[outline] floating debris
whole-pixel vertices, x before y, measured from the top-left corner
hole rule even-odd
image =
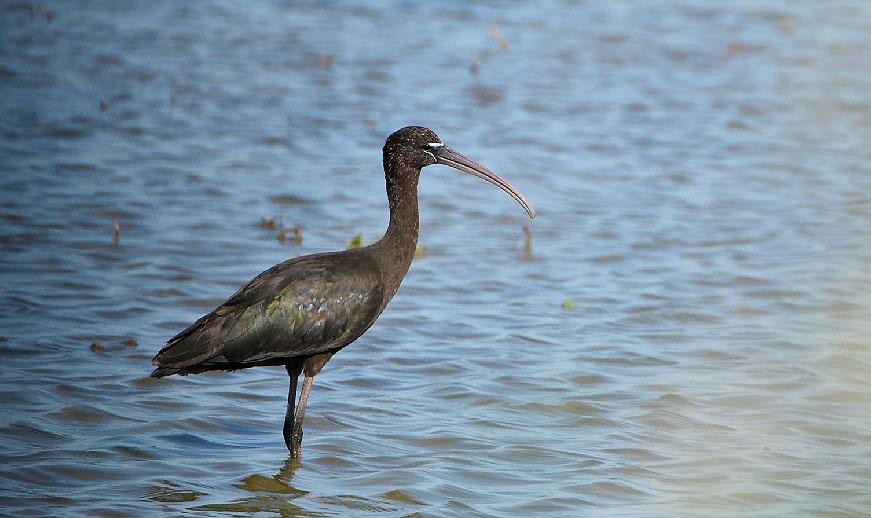
[[[570,309],[574,308],[574,303],[572,300],[568,299],[561,303],[561,307],[564,309]]]
[[[470,67],[470,72],[473,78],[477,77],[479,73],[481,63],[483,58],[480,54],[476,54],[473,58]]]
[[[491,24],[489,27],[489,31],[491,36],[498,45],[501,52],[503,53],[507,53],[509,49],[507,40],[499,31],[495,24]]]
[[[100,112],[104,113],[108,111],[109,106],[107,102],[104,100],[100,100],[99,106],[100,110]]]
[[[329,67],[333,64],[335,59],[333,55],[329,53],[324,53],[316,55],[316,61],[319,66],[325,67]]]
[[[282,227],[279,231],[277,237],[278,241],[283,244],[288,241],[295,245],[301,245],[303,235],[301,226],[297,225],[292,227]],[[292,235],[289,239],[287,235],[288,231],[292,231]]]
[[[349,241],[346,248],[349,250],[354,249],[360,248],[364,246],[363,236],[362,233],[358,233],[356,236]]]
[[[119,223],[117,217],[113,217],[113,226],[114,230],[113,239],[113,244],[117,245],[120,241],[121,237],[121,232]]]
[[[90,350],[95,353],[110,352],[115,352],[124,350],[128,348],[134,348],[138,346],[138,340],[130,338],[129,339],[125,339],[113,345],[107,346],[103,345],[100,340],[94,340],[90,345]]]
[[[420,245],[416,247],[413,258],[415,260],[419,259],[423,257],[428,253],[428,249],[426,246]]]
[[[748,47],[746,44],[739,42],[732,42],[728,48],[728,52],[733,55],[740,54],[744,53],[748,51]]]
[[[530,254],[532,250],[532,234],[529,225],[525,224],[522,227],[525,238],[524,251],[526,254]]]
[[[490,49],[474,55],[470,64],[470,73],[473,78],[477,78],[484,60],[491,58],[493,53]],[[500,53],[507,53],[509,48],[507,41],[494,24],[490,24],[489,29],[490,36],[498,44]]]
[[[284,226],[282,216],[271,219],[261,216],[260,226],[262,229],[269,230],[278,230],[276,237],[277,241],[283,244],[289,241],[293,244],[297,245],[301,244],[303,235],[301,227],[299,225],[288,227]]]
[[[43,9],[45,19],[47,23],[51,23],[51,22],[53,18],[53,14],[51,10],[47,8]]]
[[[260,228],[270,230],[275,230],[277,227],[276,219],[268,219],[264,217],[261,217]]]

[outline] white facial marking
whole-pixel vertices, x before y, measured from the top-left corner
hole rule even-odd
[[[432,148],[435,148],[442,147],[445,145],[442,143],[438,143],[438,142],[436,143],[428,143],[427,145]]]

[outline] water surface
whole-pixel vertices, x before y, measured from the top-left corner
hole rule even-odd
[[[0,438],[0,505],[11,514],[230,514],[438,516],[549,515],[857,516],[871,509],[871,93],[871,12],[865,2],[565,2],[538,2],[521,5],[387,2],[372,6],[341,2],[225,4],[128,2],[0,3]],[[422,179],[422,244],[428,248],[377,325],[319,374],[308,411],[302,466],[289,465],[280,433],[288,380],[280,367],[151,380],[149,360],[167,338],[222,301],[252,276],[286,257],[343,248],[357,232],[374,241],[387,226],[380,149],[386,135],[407,123],[431,126],[449,144],[499,171],[523,191],[538,209],[531,253],[524,252],[525,213],[499,189],[442,167],[427,168]],[[276,240],[277,230],[261,227],[263,217],[303,228],[302,243]]]

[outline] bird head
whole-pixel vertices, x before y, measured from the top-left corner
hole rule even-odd
[[[419,174],[423,167],[436,164],[442,164],[483,179],[501,188],[519,203],[527,212],[531,218],[535,218],[535,211],[523,195],[508,182],[486,167],[446,146],[433,131],[425,127],[409,126],[396,131],[388,137],[383,149],[383,161],[388,183],[397,180],[397,176],[412,174]]]
[[[398,169],[419,169],[436,163],[436,159],[433,153],[435,147],[444,146],[438,136],[430,129],[417,126],[409,126],[396,131],[388,137],[383,149],[383,157],[385,170]]]

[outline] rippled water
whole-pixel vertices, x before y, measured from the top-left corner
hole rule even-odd
[[[860,2],[538,2],[521,5],[390,2],[376,5],[338,2],[232,4],[127,2],[0,3],[0,409],[0,499],[4,512],[110,514],[275,512],[287,515],[367,514],[442,516],[511,515],[861,515],[871,504],[871,8]],[[303,464],[290,467],[280,433],[288,379],[280,367],[151,380],[149,359],[166,339],[223,300],[253,275],[289,256],[343,248],[358,231],[373,241],[387,225],[379,151],[386,135],[407,123],[431,126],[447,142],[510,178],[537,206],[531,253],[524,252],[524,211],[494,187],[443,168],[428,168],[422,181],[422,243],[426,248],[386,313],[362,339],[335,357],[317,379],[307,415]],[[277,230],[260,227],[263,217],[302,227],[302,244],[277,241]]]

